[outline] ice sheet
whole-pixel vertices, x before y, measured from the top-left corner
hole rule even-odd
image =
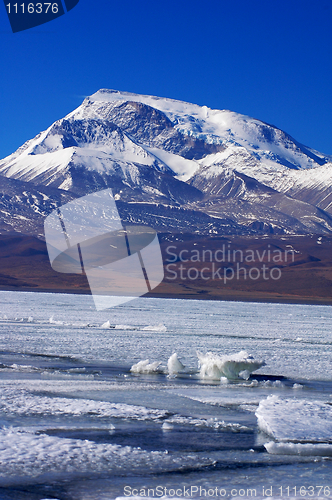
[[[49,478],[60,476],[62,480],[65,475],[83,475],[89,472],[112,472],[116,474],[125,474],[133,471],[156,472],[163,470],[180,470],[189,467],[211,464],[208,458],[200,458],[188,455],[171,454],[167,452],[153,451],[149,452],[136,448],[111,444],[100,444],[87,440],[61,438],[42,434],[37,435],[32,432],[23,431],[18,428],[2,428],[0,432],[0,484],[7,484],[11,480],[15,483],[16,479],[28,476],[31,478],[45,475]]]

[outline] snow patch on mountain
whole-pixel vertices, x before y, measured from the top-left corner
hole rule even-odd
[[[19,155],[13,154],[0,162],[0,172],[7,177],[49,185],[53,185],[62,177],[62,181],[57,183],[57,187],[61,189],[70,190],[73,184],[69,170],[71,166],[83,166],[85,170],[106,173],[114,172],[116,169],[121,170],[130,176],[132,180],[138,177],[137,165],[152,166],[158,170],[168,172],[173,176],[173,171],[163,162],[159,161],[157,157],[130,139],[112,124],[108,127],[95,120],[59,120],[54,125],[38,136],[36,140],[26,143],[26,147]]]
[[[152,147],[144,146],[145,149],[172,169],[172,171],[176,174],[176,178],[182,181],[186,181],[190,179],[200,167],[200,163],[195,160],[189,160],[180,156],[161,149]]]
[[[91,116],[105,110],[105,103],[117,105],[127,101],[140,102],[162,111],[182,134],[202,139],[207,142],[229,145],[233,144],[241,146],[255,153],[257,157],[271,159],[278,162],[286,161],[294,168],[312,168],[327,161],[329,157],[304,146],[298,143],[282,130],[253,118],[227,110],[214,110],[207,107],[170,99],[102,89],[85,100],[78,112],[74,111],[70,116]]]
[[[1,173],[7,177],[13,178],[25,181],[30,181],[44,173],[47,173],[48,181],[44,184],[49,185],[54,177],[65,170],[72,158],[74,153],[74,148],[67,148],[67,149],[51,152],[46,152],[41,155],[36,155],[30,154],[26,151],[16,158],[12,159],[7,163],[4,162],[4,167],[1,168]]]

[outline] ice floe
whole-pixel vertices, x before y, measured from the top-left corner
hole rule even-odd
[[[185,368],[185,366],[179,360],[177,356],[177,353],[173,353],[169,358],[167,362],[167,367],[169,375],[175,375],[179,372],[184,370]]]
[[[152,331],[161,332],[165,332],[167,331],[167,327],[164,324],[160,323],[160,324],[153,326],[154,325],[149,325],[142,328],[143,331]]]
[[[311,456],[317,456],[332,457],[332,444],[315,444],[287,443],[283,443],[269,442],[264,445],[268,453],[278,455],[288,455]]]
[[[251,373],[265,365],[264,360],[256,360],[245,351],[243,351],[230,355],[221,355],[211,352],[207,352],[204,356],[201,352],[197,352],[200,370],[200,377],[204,379],[219,380],[223,377],[233,380],[238,379],[242,371],[245,379],[248,379]]]
[[[145,374],[154,373],[158,372],[158,367],[160,366],[161,362],[157,361],[150,363],[148,359],[140,361],[136,364],[133,365],[130,370],[132,373],[141,374]]]
[[[261,401],[256,413],[260,430],[271,436],[276,440],[282,442],[314,443],[321,442],[332,442],[332,405],[315,401],[311,401],[299,399],[283,399],[275,395]]]

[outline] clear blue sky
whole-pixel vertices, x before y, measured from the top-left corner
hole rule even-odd
[[[23,143],[78,106],[84,98],[101,88],[108,88],[175,98],[215,108],[231,110],[249,115],[275,125],[289,133],[297,140],[324,153],[332,154],[332,0],[135,0],[80,0],[79,4],[67,14],[45,25],[15,34],[11,32],[4,4],[0,5],[0,57],[1,65],[0,88],[0,159],[12,152]]]

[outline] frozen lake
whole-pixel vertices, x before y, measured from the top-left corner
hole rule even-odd
[[[140,298],[104,312],[95,311],[91,296],[17,292],[0,292],[0,372],[1,376],[0,423],[0,499],[106,500],[133,496],[164,497],[264,498],[268,496],[290,498],[332,496],[332,359],[331,344],[332,308],[327,306],[295,305]],[[177,364],[174,353],[183,365]]]

